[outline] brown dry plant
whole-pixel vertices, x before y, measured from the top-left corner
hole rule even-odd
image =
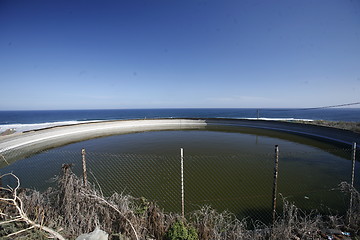
[[[320,230],[324,227],[322,216],[315,211],[310,213],[306,213],[302,211],[292,203],[283,198],[283,211],[281,216],[276,219],[271,228],[270,239],[319,239],[319,234]]]
[[[199,239],[207,240],[212,239],[216,240],[225,239],[257,239],[252,231],[247,230],[247,225],[245,219],[241,221],[237,219],[234,215],[226,211],[220,213],[213,209],[209,206],[204,206],[199,210],[194,212],[191,218],[193,221],[195,226],[198,230]]]
[[[353,198],[351,210],[348,214],[349,223],[346,227],[344,218],[336,216],[321,216],[316,212],[307,213],[303,212],[283,197],[283,211],[272,225],[268,226],[259,222],[253,222],[248,219],[239,220],[233,214],[226,211],[218,212],[207,205],[192,213],[188,213],[188,218],[183,219],[179,215],[166,213],[155,204],[143,198],[136,198],[120,193],[116,193],[107,197],[93,184],[84,185],[82,179],[78,178],[71,170],[71,165],[63,165],[62,172],[57,178],[57,186],[42,193],[33,190],[20,188],[20,181],[13,173],[6,174],[0,177],[12,176],[16,180],[15,187],[2,187],[0,193],[0,238],[6,236],[11,237],[15,236],[21,239],[46,239],[48,235],[60,239],[74,239],[81,234],[91,232],[97,227],[109,233],[110,239],[153,239],[160,240],[164,239],[172,224],[178,221],[183,221],[186,225],[195,227],[199,239],[207,240],[276,239],[321,239],[320,230],[325,229],[340,229],[348,231],[355,235],[360,233],[360,195],[358,191],[346,183],[341,183],[340,187],[343,192],[351,193]]]
[[[9,188],[9,193],[14,191],[19,194],[15,196],[16,200],[4,196],[4,190],[2,188],[0,220],[3,224],[3,227],[18,220],[25,221],[31,225],[31,229],[35,227],[55,235],[56,231],[52,232],[46,226],[51,227],[61,233],[63,238],[59,236],[54,236],[60,239],[74,239],[81,234],[93,231],[97,226],[115,238],[120,236],[127,239],[143,239],[148,238],[161,240],[170,226],[176,219],[176,215],[166,214],[157,207],[155,203],[149,203],[143,211],[139,211],[138,199],[132,197],[127,195],[116,193],[108,197],[103,196],[101,192],[93,184],[89,183],[85,186],[82,180],[75,175],[71,170],[71,165],[64,164],[62,168],[62,174],[56,178],[58,184],[56,188],[50,188],[46,191],[42,193],[33,190],[20,188],[20,182],[16,176],[12,174],[18,181],[16,189]],[[28,234],[28,239],[31,239],[30,232],[26,233],[26,229],[21,225],[7,227],[13,230],[12,234]],[[17,207],[14,203],[18,204],[22,214],[16,214]],[[37,221],[38,225],[32,223]],[[0,237],[5,236],[0,234]]]
[[[360,233],[360,193],[350,184],[346,182],[341,182],[339,185],[341,191],[345,193],[350,194],[350,198],[352,198],[351,203],[347,212],[347,224],[348,230],[353,232],[357,235],[359,235]]]
[[[4,211],[7,206],[11,206],[12,207],[11,211],[13,215],[10,215],[6,212],[1,212],[1,216],[3,221],[0,222],[0,225],[11,223],[22,222],[26,223],[28,226],[27,228],[16,231],[7,235],[8,238],[36,228],[44,231],[48,233],[52,236],[60,240],[66,240],[63,236],[56,231],[50,228],[43,224],[43,219],[44,221],[43,214],[45,213],[40,210],[41,214],[35,214],[38,216],[34,219],[30,218],[27,213],[26,209],[24,209],[24,205],[23,201],[19,195],[20,181],[18,177],[12,173],[8,173],[0,176],[0,179],[7,176],[11,176],[16,179],[16,185],[13,189],[11,186],[4,187],[0,187],[1,193],[0,201],[6,206],[2,207],[3,211]]]

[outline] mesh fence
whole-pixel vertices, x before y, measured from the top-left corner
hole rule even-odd
[[[253,154],[187,155],[185,148],[184,165],[185,209],[186,213],[199,209],[202,205],[209,205],[219,211],[228,210],[240,218],[247,217],[269,223],[272,215],[272,199],[274,172],[274,151],[267,154]],[[118,154],[87,152],[86,157],[88,176],[89,181],[97,185],[106,196],[114,192],[122,192],[137,197],[142,197],[155,202],[167,212],[181,213],[181,186],[180,155],[176,153],[171,155],[135,154]],[[318,210],[325,213],[344,214],[349,204],[349,197],[339,192],[338,184],[343,181],[351,182],[352,160],[353,152],[351,148],[344,149],[340,148],[309,152],[282,152],[280,147],[278,185],[278,200],[282,196],[293,202],[304,211]],[[73,164],[72,169],[78,176],[82,176],[82,157],[80,148],[79,152],[52,150],[38,153],[13,163],[0,169],[0,174],[11,172],[15,173],[20,179],[23,187],[34,188],[41,191],[54,186],[54,177],[60,173],[62,164]],[[355,166],[355,187],[359,188],[360,184],[359,169],[359,164]],[[10,180],[4,178],[2,184],[11,184]],[[277,211],[281,212],[281,199],[277,205]],[[359,161],[359,152],[356,159]]]

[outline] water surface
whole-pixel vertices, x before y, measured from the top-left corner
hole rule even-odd
[[[347,198],[336,190],[338,184],[342,181],[350,181],[351,173],[350,149],[342,149],[337,146],[316,140],[281,132],[245,128],[229,129],[213,129],[215,130],[159,131],[119,135],[89,140],[68,145],[29,157],[0,170],[2,173],[12,171],[20,177],[23,186],[42,190],[53,184],[51,178],[59,174],[62,163],[74,163],[73,169],[76,174],[81,175],[81,149],[85,148],[90,181],[98,183],[104,193],[108,195],[115,191],[130,194],[135,197],[143,197],[155,201],[167,211],[181,212],[180,163],[180,148],[184,149],[185,212],[196,210],[203,205],[210,205],[219,211],[228,210],[240,217],[248,216],[265,221],[269,219],[271,211],[274,162],[274,146],[279,144],[280,154],[278,192],[303,209],[318,209],[326,212],[329,208],[343,214],[347,206]],[[357,177],[356,186],[360,185]]]

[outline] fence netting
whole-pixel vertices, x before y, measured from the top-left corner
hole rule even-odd
[[[274,172],[274,151],[266,154],[248,154],[187,155],[184,148],[184,178],[185,214],[194,211],[205,205],[209,205],[220,212],[226,210],[233,213],[239,218],[248,217],[252,219],[267,222],[271,221],[272,211]],[[315,209],[326,214],[337,214],[344,215],[349,205],[349,197],[339,191],[338,186],[342,181],[351,182],[353,149],[349,148],[342,148],[326,149],[322,151],[298,152],[292,151],[283,153],[280,147],[277,193],[277,211],[281,213],[282,202],[281,198],[285,198],[305,211],[311,211]],[[99,188],[106,196],[114,192],[125,193],[137,198],[142,197],[150,201],[154,201],[167,212],[181,213],[181,192],[180,149],[178,153],[169,155],[149,154],[115,154],[95,152],[86,152],[86,159],[88,180]],[[56,176],[61,173],[62,164],[72,164],[73,172],[80,177],[82,176],[82,160],[81,149],[77,152],[55,150],[41,152],[14,162],[1,168],[0,174],[12,172],[20,178],[22,187],[31,188],[43,191],[49,187],[54,187]],[[355,168],[355,179],[354,186],[358,189],[360,185],[359,166],[358,161]],[[11,179],[3,178],[1,185],[11,184]],[[15,155],[20,153],[8,153],[4,158],[11,158],[11,154]]]

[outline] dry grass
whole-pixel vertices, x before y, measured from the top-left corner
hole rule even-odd
[[[210,239],[218,240],[223,239],[255,239],[252,231],[247,230],[247,224],[245,219],[241,221],[237,219],[234,215],[226,211],[219,213],[215,210],[208,206],[203,206],[200,210],[196,211],[192,214],[191,219],[194,223],[194,225],[198,230],[199,239],[209,240]]]
[[[81,234],[91,232],[98,226],[105,231],[114,235],[110,236],[115,240],[120,235],[125,238],[132,239],[144,239],[144,236],[150,237],[154,239],[162,239],[168,228],[176,219],[176,215],[164,214],[155,204],[149,203],[144,212],[139,210],[138,200],[130,196],[116,193],[109,197],[105,197],[101,193],[94,185],[90,184],[84,186],[82,180],[72,173],[69,165],[63,166],[63,173],[57,180],[59,186],[55,189],[49,189],[43,193],[27,189],[19,189],[18,194],[24,205],[24,210],[29,218],[36,222],[57,230],[67,239],[74,239]],[[3,212],[0,216],[0,221],[6,221],[16,215],[13,205],[0,202],[0,208]],[[9,228],[26,228],[21,224],[15,222],[11,225],[0,225],[0,238],[9,234]],[[30,240],[35,231],[29,231],[18,234],[22,236],[27,235]],[[3,198],[10,194],[6,192],[2,192]]]
[[[360,194],[347,183],[341,183],[340,187],[342,191],[353,194],[353,205],[346,218],[334,216],[322,216],[315,212],[311,213],[304,213],[293,204],[283,199],[283,211],[272,225],[268,226],[264,224],[247,219],[239,220],[232,214],[226,211],[220,213],[210,207],[206,206],[188,215],[188,219],[183,219],[178,215],[165,213],[154,204],[142,199],[136,199],[130,196],[116,193],[109,197],[103,196],[100,190],[91,184],[84,186],[82,180],[72,173],[69,165],[63,165],[62,174],[57,178],[58,186],[54,189],[49,189],[43,193],[27,189],[19,189],[9,188],[11,191],[0,191],[0,198],[5,199],[11,198],[15,191],[23,206],[23,210],[27,218],[37,225],[32,227],[28,222],[15,220],[19,217],[15,206],[4,201],[0,201],[0,238],[13,234],[18,239],[47,239],[50,233],[43,230],[45,226],[67,239],[74,239],[81,234],[91,232],[98,226],[110,235],[110,239],[166,239],[166,235],[170,227],[177,221],[183,221],[185,225],[195,227],[199,238],[204,240],[267,239],[324,239],[325,235],[323,229],[339,229],[343,231],[348,231],[355,235],[360,233]]]
[[[283,199],[283,212],[281,216],[276,220],[272,227],[271,231],[271,235],[270,239],[315,239],[319,238],[319,230],[325,227],[324,225],[327,225],[323,220],[321,215],[317,214],[316,212],[308,213],[308,214],[303,212],[299,209],[292,203],[289,202],[285,199]]]
[[[358,133],[360,133],[360,122],[353,122],[335,121],[316,120],[314,121],[293,121],[296,122],[304,124],[310,124],[320,126],[330,127],[335,128],[352,131]]]
[[[348,230],[354,232],[355,235],[360,235],[360,193],[352,186],[346,182],[342,182],[340,185],[340,190],[344,192],[345,193],[349,194],[352,199],[352,203],[347,212],[347,226]]]

